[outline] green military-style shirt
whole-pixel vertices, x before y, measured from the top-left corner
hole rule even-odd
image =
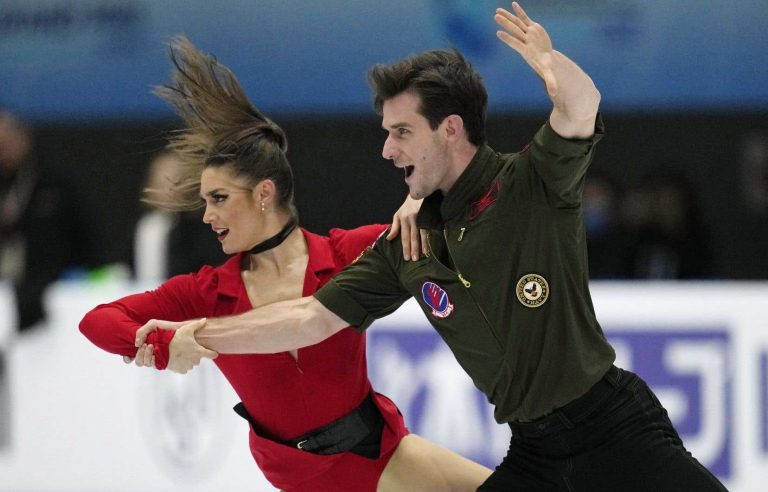
[[[528,421],[543,416],[584,394],[609,368],[616,358],[596,319],[588,286],[586,241],[581,206],[584,176],[604,129],[599,118],[594,137],[586,140],[566,140],[555,133],[547,122],[537,133],[530,145],[518,154],[500,154],[483,145],[446,196],[439,191],[424,199],[416,224],[429,231],[430,256],[414,262],[403,259],[401,242],[381,239],[355,263],[346,268],[314,295],[323,305],[360,330],[393,311],[412,295],[472,380],[494,405],[497,422]]]

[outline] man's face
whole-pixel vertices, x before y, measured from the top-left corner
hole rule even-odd
[[[420,97],[412,92],[404,92],[384,102],[382,109],[383,115],[382,126],[388,134],[382,150],[383,158],[392,160],[395,166],[405,170],[405,181],[409,188],[409,195],[415,199],[423,198],[438,190],[447,192],[453,182],[448,182],[448,154],[446,141],[442,131],[442,124],[435,130],[431,129],[427,120],[417,111],[420,106]]]

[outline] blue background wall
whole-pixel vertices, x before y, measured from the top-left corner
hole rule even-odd
[[[378,117],[372,112],[365,74],[370,66],[429,49],[455,46],[471,59],[487,83],[490,97],[489,143],[500,151],[515,151],[523,147],[546,117],[551,105],[538,79],[516,53],[496,40],[493,10],[507,1],[471,0],[358,0],[354,1],[240,0],[213,2],[205,0],[4,0],[0,2],[0,104],[16,110],[35,124],[38,154],[44,167],[72,185],[87,229],[81,257],[87,266],[130,260],[132,230],[139,211],[138,197],[147,162],[163,145],[163,136],[177,124],[171,111],[150,93],[152,86],[165,82],[170,74],[166,45],[171,36],[184,32],[200,49],[214,54],[237,74],[252,100],[287,130],[297,185],[297,199],[303,225],[322,233],[330,227],[387,221],[406,193],[401,174],[380,157],[382,138]],[[591,172],[611,177],[626,190],[650,176],[664,171],[682,175],[692,184],[713,254],[707,276],[718,278],[768,278],[768,76],[768,3],[762,0],[719,1],[601,0],[530,0],[522,6],[549,30],[555,46],[581,64],[600,87],[608,132],[597,153]]]
[[[427,49],[455,46],[462,50],[485,76],[494,111],[529,110],[549,105],[537,79],[515,53],[496,40],[492,11],[507,2],[480,0],[300,1],[296,0],[162,1],[138,0],[3,0],[0,13],[0,104],[13,105],[36,120],[145,117],[167,115],[165,107],[149,93],[149,87],[165,80],[169,69],[163,44],[174,34],[185,33],[204,50],[214,53],[237,73],[258,104],[271,113],[368,113],[369,97],[364,75],[371,63],[389,61]],[[607,109],[649,108],[653,110],[768,107],[768,46],[764,31],[768,14],[768,3],[761,0],[676,0],[530,0],[523,5],[532,17],[550,30],[555,46],[576,60],[598,81]]]

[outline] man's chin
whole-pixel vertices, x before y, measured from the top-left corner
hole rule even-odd
[[[414,187],[409,187],[409,195],[412,199],[417,200],[421,199],[426,197],[427,195],[424,190],[416,189],[412,188]]]
[[[428,193],[424,191],[418,191],[420,192],[413,193],[409,193],[410,197],[415,200],[418,200],[426,198],[432,194],[433,193]]]

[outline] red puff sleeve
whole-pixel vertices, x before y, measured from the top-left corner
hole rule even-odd
[[[342,261],[345,266],[355,261],[364,251],[373,246],[377,239],[389,229],[389,225],[374,224],[363,226],[349,230],[334,228],[329,231],[329,237],[331,245],[333,249]]]

